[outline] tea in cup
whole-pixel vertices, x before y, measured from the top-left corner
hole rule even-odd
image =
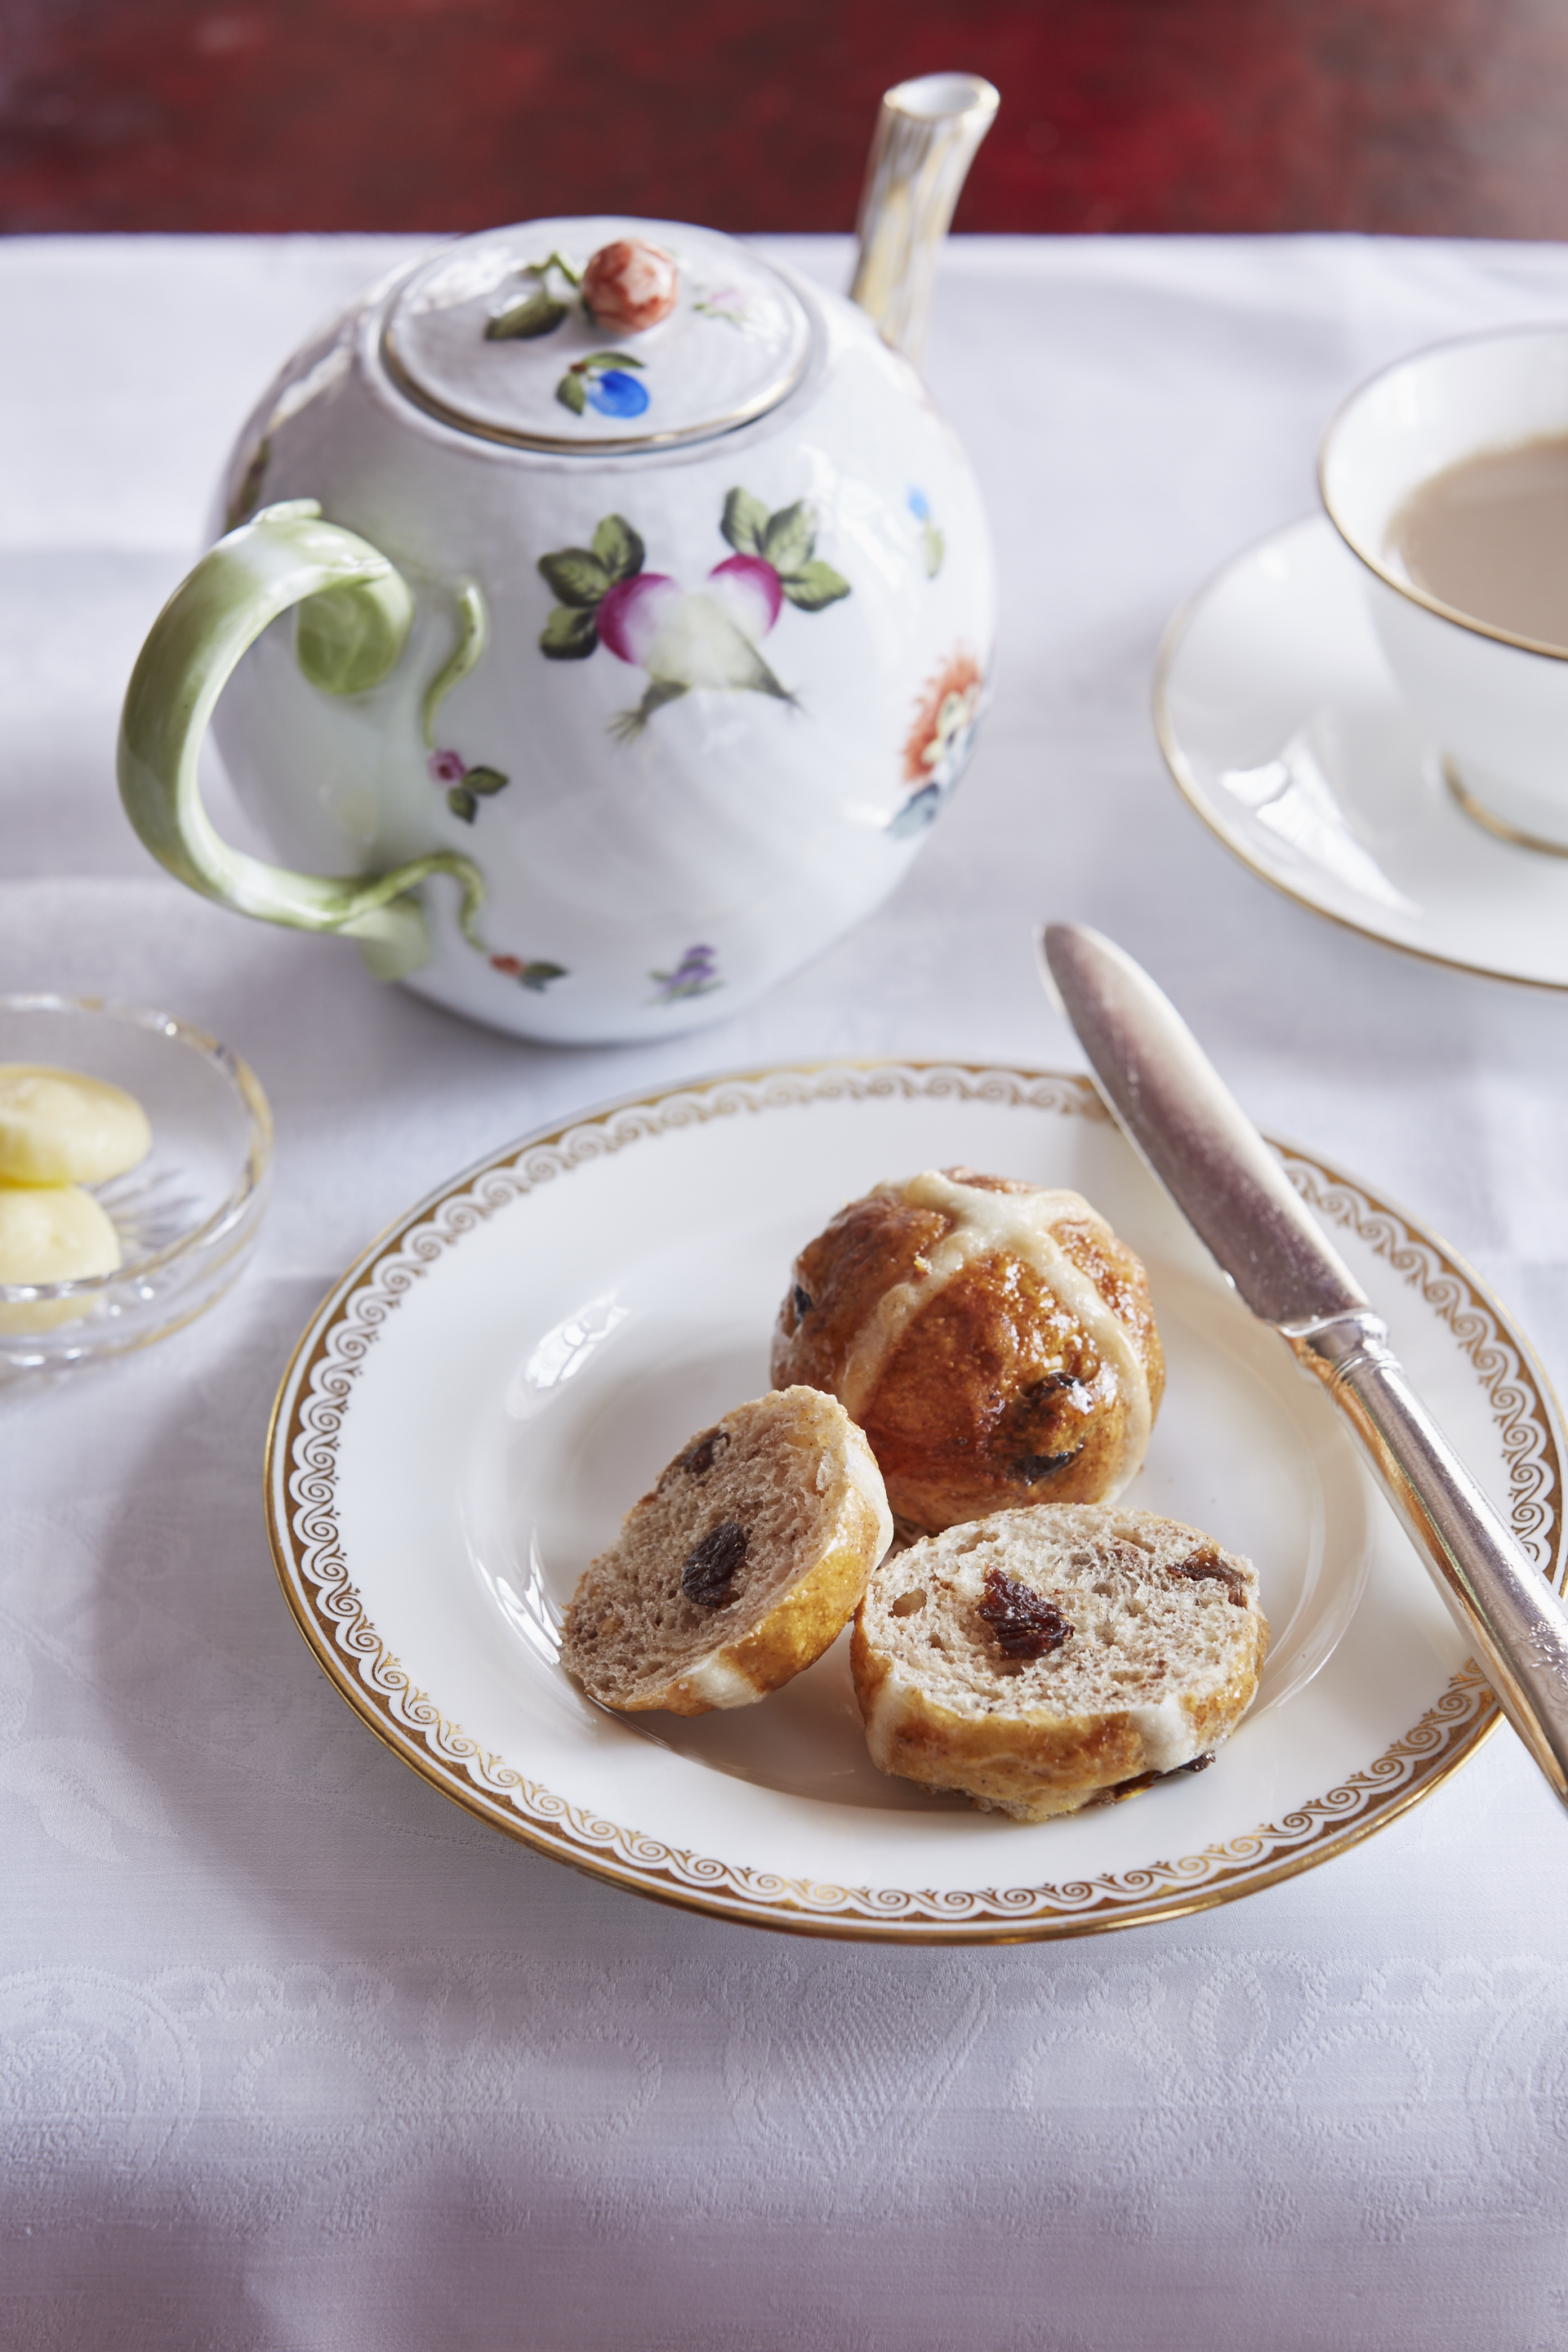
[[[1320,454],[1320,486],[1329,518],[1363,564],[1372,622],[1404,697],[1439,748],[1448,785],[1468,813],[1490,830],[1531,847],[1568,854],[1568,326],[1503,330],[1437,346],[1400,362],[1358,391],[1330,424]]]

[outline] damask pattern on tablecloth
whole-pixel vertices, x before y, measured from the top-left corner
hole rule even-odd
[[[531,1055],[368,981],[344,948],[238,921],[151,872],[116,817],[104,755],[135,649],[202,525],[202,419],[237,415],[279,350],[383,260],[328,245],[8,242],[15,423],[0,658],[6,719],[0,978],[168,1003],[247,1051],[279,1109],[280,1183],[255,1268],[210,1319],[92,1382],[1,1400],[0,2346],[15,2352],[1568,2352],[1568,1946],[1562,1821],[1506,1731],[1428,1803],[1331,1867],[1199,1919],[1064,1946],[945,1952],[800,1945],[637,1904],[501,1843],[379,1748],[312,1669],[276,1592],[257,1490],[270,1393],[323,1289],[382,1222],[506,1136],[726,1060],[1060,1052],[1029,966],[1031,921],[1095,909],[1166,983],[1253,1114],[1378,1177],[1473,1254],[1560,1375],[1568,1365],[1563,1001],[1420,967],[1288,907],[1220,856],[1160,777],[1145,694],[1158,626],[1206,566],[1302,506],[1316,430],[1352,383],[1406,347],[1565,306],[1568,261],[1561,248],[1307,239],[952,246],[933,368],[949,414],[984,415],[1014,646],[981,793],[889,909],[749,1015],[720,1051]],[[42,1740],[83,1742],[65,1777],[38,1773]]]
[[[397,1816],[380,1757],[311,1674],[298,1672],[298,1639],[279,1602],[254,1491],[273,1385],[318,1284],[254,1284],[191,1339],[203,1348],[199,1409],[110,1429],[75,1466],[68,1494],[37,1500],[20,1441],[9,1451],[0,1528],[0,1802],[9,1817],[12,1855],[33,1851],[32,1832],[84,1870],[167,1848],[192,1801],[219,1811],[227,1775],[273,1797],[280,1822],[295,1810],[304,1771],[317,1802],[341,1824]],[[401,1827],[420,1843],[482,1834],[417,1812]]]
[[[35,1682],[32,1664],[20,1637],[0,1641],[0,1804],[31,1808],[41,1829],[60,1847],[83,1861],[106,1861],[117,1852],[116,1828],[161,1835],[169,1834],[167,1813],[155,1781],[135,1762],[102,1742],[27,1731],[27,1716]]]
[[[139,2194],[167,2170],[200,2105],[200,2069],[195,2042],[153,1989],[126,1983],[104,1969],[54,1967],[0,1979],[0,2174],[5,2180],[4,2227],[8,2233],[71,2216],[85,2179],[91,2177],[109,2208],[136,2209]]]
[[[373,2240],[394,2192],[458,2193],[468,2232],[506,2235],[548,2211],[626,2243],[749,2210],[759,2197],[790,2225],[957,2229],[980,2244],[1063,2231],[1159,2254],[1180,2246],[1195,2197],[1222,2199],[1242,2241],[1261,2249],[1310,2241],[1326,2210],[1371,2245],[1421,2247],[1457,2226],[1568,2231],[1568,1963],[1387,1962],[1365,1972],[1268,1948],[1226,1958],[1198,1943],[1152,1953],[1078,1947],[1066,1956],[821,1954],[760,1946],[753,1959],[679,1966],[411,1958],[395,1967],[173,1968],[137,1982],[99,1969],[40,1968],[0,1979],[0,2241],[94,2221],[153,2231],[182,2221],[237,2242]]]

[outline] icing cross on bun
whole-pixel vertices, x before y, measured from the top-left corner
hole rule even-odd
[[[1082,1196],[956,1167],[881,1185],[847,1206],[798,1255],[774,1333],[772,1372],[775,1384],[806,1383],[836,1395],[867,1436],[885,1478],[890,1508],[906,1531],[930,1534],[994,1511],[1042,1503],[1094,1503],[1119,1498],[1142,1465],[1163,1386],[1163,1361],[1143,1265]]]
[[[1187,1524],[1110,1506],[1044,1507],[1005,1512],[921,1541],[889,1558],[874,1574],[856,1619],[851,1665],[872,1759],[882,1771],[966,1795],[981,1810],[1034,1822],[1131,1795],[1170,1773],[1204,1769],[1252,1702],[1269,1638],[1253,1565]]]

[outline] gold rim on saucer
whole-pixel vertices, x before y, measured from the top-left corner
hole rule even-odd
[[[1518,828],[1486,806],[1465,783],[1455,763],[1445,754],[1440,762],[1443,778],[1457,804],[1468,817],[1494,837],[1531,851],[1560,858],[1568,858],[1568,844],[1556,843]]]
[[[1246,838],[1211,804],[1173,724],[1170,709],[1171,679],[1192,625],[1229,576],[1277,542],[1315,523],[1331,529],[1330,519],[1320,511],[1264,533],[1244,545],[1205,577],[1175,608],[1163,633],[1157,651],[1151,689],[1151,713],[1157,744],[1168,773],[1190,809],[1214,838],[1254,877],[1317,919],[1403,955],[1440,969],[1555,994],[1568,991],[1568,979],[1516,971],[1392,935],[1373,922],[1321,902],[1253,853]],[[1455,793],[1462,811],[1496,837],[1563,856],[1554,845],[1504,832],[1502,823],[1465,805]],[[1334,532],[1335,544],[1343,545],[1342,535]]]

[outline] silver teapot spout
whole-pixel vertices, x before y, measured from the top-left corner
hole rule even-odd
[[[850,298],[873,319],[886,341],[919,366],[923,352],[937,255],[973,160],[995,115],[1000,97],[994,86],[978,76],[956,73],[927,76],[900,84],[886,93],[881,102],[862,195],[858,229],[859,249]]]

